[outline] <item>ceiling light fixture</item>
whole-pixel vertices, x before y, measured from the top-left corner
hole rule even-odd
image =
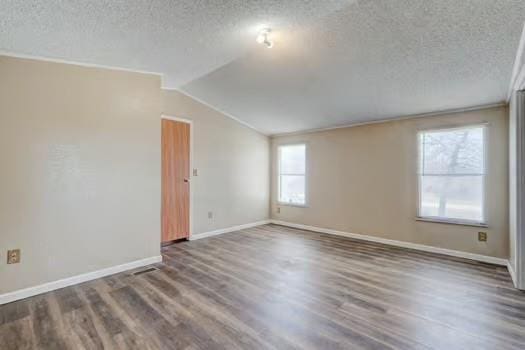
[[[263,44],[268,48],[272,48],[274,43],[272,42],[274,41],[269,40],[268,37],[271,31],[271,29],[269,28],[266,28],[262,29],[256,39],[256,40],[259,44]]]

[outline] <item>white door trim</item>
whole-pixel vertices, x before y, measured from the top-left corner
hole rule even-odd
[[[190,239],[193,233],[193,209],[194,197],[193,192],[194,194],[193,179],[193,159],[194,149],[193,151],[194,137],[193,122],[192,120],[174,116],[167,115],[161,114],[161,120],[164,119],[174,121],[181,122],[189,124],[190,128],[190,154],[189,159],[190,157],[189,164],[190,171],[189,178],[189,216],[189,235],[188,239]]]
[[[516,92],[516,107],[516,128],[515,132],[516,142],[516,164],[515,169],[516,185],[516,189],[510,189],[516,191],[516,205],[515,221],[516,231],[515,236],[516,240],[515,245],[515,260],[516,266],[513,266],[514,270],[513,280],[517,289],[525,289],[525,215],[523,212],[525,209],[525,96],[523,92]]]

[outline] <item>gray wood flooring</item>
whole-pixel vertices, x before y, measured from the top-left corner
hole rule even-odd
[[[525,349],[525,293],[514,289],[506,268],[487,264],[271,225],[254,228],[195,241],[179,243],[162,249],[164,262],[149,270],[145,268],[123,273],[0,306],[0,349],[457,349]]]

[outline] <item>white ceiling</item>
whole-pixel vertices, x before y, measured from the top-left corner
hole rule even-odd
[[[0,0],[0,50],[5,52],[163,73],[163,87],[178,89],[268,134],[320,128],[500,102],[505,100],[525,15],[525,0],[318,0],[238,0],[210,1],[199,0],[105,0],[44,0],[38,1]],[[274,48],[268,49],[254,42],[258,30],[265,26],[273,27]]]

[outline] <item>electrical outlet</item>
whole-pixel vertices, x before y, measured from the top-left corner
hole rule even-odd
[[[193,176],[198,176],[198,171],[195,167],[193,170]]]
[[[281,208],[279,207],[277,207],[276,212],[279,213],[281,212]]]
[[[7,264],[13,264],[20,263],[21,253],[20,254],[20,249],[14,249],[12,250],[8,250],[7,257]]]
[[[478,241],[482,242],[486,242],[487,240],[487,233],[485,232],[478,232]]]
[[[208,214],[208,219],[212,219],[213,217],[213,212],[209,211]]]

